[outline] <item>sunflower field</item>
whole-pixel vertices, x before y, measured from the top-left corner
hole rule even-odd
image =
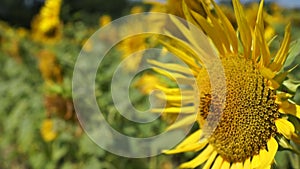
[[[25,14],[23,9],[9,15],[9,11],[18,11],[18,4],[22,2],[3,1],[0,10],[0,134],[0,169],[82,169],[164,169],[187,168],[249,168],[300,169],[300,8],[286,8],[275,3],[261,1],[242,4],[237,0],[233,0],[229,2],[217,3],[212,0],[178,0],[157,1],[153,0],[137,1],[114,0],[108,1],[89,0],[84,2],[67,0],[47,0],[43,1],[30,1],[35,8]],[[86,130],[76,110],[73,79],[77,57],[96,51],[102,53],[107,52],[95,75],[95,84],[93,93],[107,123],[122,134],[138,138],[143,138],[155,136],[165,131],[191,126],[187,136],[177,144],[168,150],[163,150],[155,156],[137,157],[121,156],[100,147]],[[169,19],[161,18],[151,18],[162,26],[156,29],[166,30],[168,36],[155,36],[140,34],[120,41],[108,51],[98,47],[89,40],[99,29],[107,27],[111,22],[124,16],[140,14],[144,12],[153,12],[165,14],[172,14]],[[143,62],[154,66],[151,70],[144,70],[135,75],[129,86],[129,97],[119,96],[121,100],[129,99],[133,106],[140,111],[148,110],[152,101],[161,106],[150,110],[154,114],[162,115],[148,124],[138,125],[122,116],[114,104],[114,99],[111,93],[114,73],[122,62],[125,68],[122,72],[135,73]],[[129,152],[139,152],[142,148],[129,141],[115,140],[109,134],[99,132],[101,143],[115,147],[125,145]],[[136,53],[151,48],[161,49],[158,59],[143,59],[144,52]],[[109,45],[126,32],[118,29],[109,31],[114,33],[101,39]],[[215,63],[209,71],[204,60],[213,60],[213,56],[219,59],[224,71],[225,82]],[[173,63],[164,56],[169,52],[174,54],[188,66],[189,70],[177,63]],[[192,26],[202,31],[200,34],[193,34]],[[130,29],[138,32],[138,26],[131,25]],[[190,79],[195,79],[197,85],[191,85]],[[126,77],[119,77],[120,82],[127,81]],[[177,17],[189,22],[195,26],[180,21]],[[184,115],[181,120],[176,120],[180,113]],[[185,85],[182,89],[177,81]],[[222,88],[226,84],[226,93]],[[216,81],[209,81],[212,76]],[[158,141],[157,145],[166,144]],[[102,127],[101,123],[94,127]],[[224,113],[218,114],[219,109]],[[222,93],[226,101],[222,100]],[[132,57],[126,58],[134,53]],[[218,120],[218,124],[213,123]]]

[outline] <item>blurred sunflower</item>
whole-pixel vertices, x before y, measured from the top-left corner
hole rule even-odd
[[[7,23],[0,21],[0,47],[1,51],[2,51],[10,56],[19,62],[22,62],[23,59],[20,53],[20,42],[26,35],[26,31],[27,30],[23,29],[23,34],[20,34],[20,29],[16,30],[9,26]]]
[[[99,19],[99,26],[102,27],[108,24],[112,21],[112,19],[110,15],[102,15]]]
[[[37,53],[38,60],[39,58],[39,62],[38,66],[43,78],[46,83],[62,83],[63,80],[61,67],[60,66],[57,62],[57,61],[56,57],[54,53],[48,50],[42,50]]]
[[[130,14],[136,14],[140,13],[145,12],[144,8],[141,6],[133,6],[130,11]]]
[[[192,74],[180,65],[164,64],[152,62],[157,72],[165,75],[166,70],[182,80],[189,81],[189,75],[197,79],[197,85],[195,90],[199,91],[199,104],[197,112],[197,121],[200,128],[173,149],[164,152],[168,154],[172,154],[192,151],[200,153],[192,160],[180,165],[181,168],[194,168],[201,165],[205,168],[263,168],[270,168],[274,161],[274,157],[279,147],[292,149],[289,140],[300,143],[300,137],[289,117],[300,118],[300,106],[295,104],[288,100],[291,96],[283,92],[277,91],[287,75],[291,70],[283,71],[282,68],[288,54],[290,38],[290,24],[286,26],[283,41],[277,53],[271,53],[264,35],[263,10],[263,0],[259,6],[255,26],[250,25],[242,6],[238,0],[232,0],[237,24],[237,33],[233,26],[217,4],[212,1],[213,8],[202,1],[205,15],[200,14],[192,9],[183,1],[182,7],[186,19],[203,30],[207,37],[192,35],[192,30],[173,16],[169,17],[189,42],[194,45],[201,41],[201,46],[195,46],[202,52],[200,56],[194,52],[169,32],[170,38],[161,37],[161,42],[171,53],[175,54],[191,68]],[[181,112],[187,114],[193,114],[195,110],[191,104],[194,99],[193,90],[180,92],[179,88],[164,88],[159,88],[166,93],[167,108],[153,109],[153,112],[162,112],[172,114],[177,114]],[[226,84],[226,93],[221,85],[215,89],[211,88],[209,73],[202,61],[217,55],[221,61],[225,76],[225,82],[218,80],[214,84]],[[217,127],[209,135],[205,135],[205,124],[212,122],[208,117],[209,113],[214,115],[223,109]],[[177,126],[194,123],[196,119],[187,117],[173,125]],[[222,98],[213,97],[215,93],[225,93],[226,103],[222,104]],[[214,72],[220,72],[220,67],[212,67]],[[220,73],[216,73],[214,79],[218,79]]]
[[[54,123],[52,119],[45,119],[42,123],[42,125],[40,131],[41,135],[44,140],[44,141],[49,142],[53,141],[57,136],[57,133],[54,128]]]
[[[133,55],[131,54],[137,51],[142,51],[146,49],[147,48],[146,39],[147,41],[147,36],[143,35],[138,35],[128,38],[127,38],[121,41],[121,43],[117,46],[118,50],[122,52],[122,56],[121,54],[122,59],[128,58],[126,59],[128,59],[125,63],[126,70],[130,72],[137,70],[141,61],[143,53],[140,52],[140,53]]]
[[[61,0],[45,0],[45,5],[41,8],[40,13],[36,16],[34,18],[31,25],[32,29],[32,36],[34,40],[41,42],[55,42],[59,40],[61,38],[62,34],[62,23],[60,20],[60,16]]]
[[[182,18],[185,18],[184,11],[183,13],[182,6],[182,1],[174,0],[161,1],[153,0],[146,0],[142,1],[146,4],[148,4],[152,5],[151,8],[150,12],[161,12],[170,14],[178,16]],[[196,0],[185,0],[185,3],[195,11],[201,14],[205,14],[203,10],[202,4],[200,1]],[[211,4],[210,0],[203,0],[203,1],[206,5],[210,5]]]
[[[134,86],[138,88],[141,93],[146,94],[150,94],[153,90],[157,89],[157,85],[161,86],[165,86],[157,76],[153,74],[149,73],[144,73],[134,84]]]
[[[141,61],[142,57],[143,54],[141,53],[134,55],[131,54],[135,52],[145,50],[147,47],[147,42],[146,44],[147,36],[143,35],[138,35],[136,36],[135,36],[124,39],[117,45],[117,49],[123,54],[121,55],[122,59],[124,59],[130,56],[131,56],[125,63],[126,70],[130,72],[131,72],[135,71],[138,67]],[[126,27],[122,28],[125,29],[119,33],[121,34],[125,32],[138,32],[144,29],[138,26],[136,27],[130,28]],[[130,13],[131,14],[135,14],[144,12],[144,9],[140,6],[135,6],[131,8]]]

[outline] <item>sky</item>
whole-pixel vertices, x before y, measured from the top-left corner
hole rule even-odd
[[[284,6],[291,7],[300,7],[300,0],[276,0],[279,4]]]
[[[276,2],[281,5],[287,7],[300,7],[300,0],[265,0],[265,2]],[[260,1],[258,0],[239,0],[242,2],[247,2],[256,1]],[[158,1],[164,2],[167,0],[155,0]],[[142,1],[140,0],[129,0],[132,1]],[[221,0],[215,0],[217,2]]]
[[[287,7],[300,7],[300,0],[265,0],[265,2],[276,2],[281,5]],[[239,0],[242,2],[250,2],[255,0]],[[214,0],[217,2],[220,0]]]

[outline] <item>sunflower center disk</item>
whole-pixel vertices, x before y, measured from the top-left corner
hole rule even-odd
[[[199,114],[198,119],[201,126],[204,120],[205,121],[209,113],[214,113],[211,107],[223,109],[220,120],[219,120],[216,128],[212,134],[208,139],[209,142],[223,158],[231,162],[242,162],[248,158],[258,154],[260,149],[265,149],[269,139],[275,135],[277,131],[274,120],[279,117],[278,108],[277,104],[275,102],[275,93],[267,85],[267,81],[253,65],[251,61],[236,57],[221,58],[225,75],[226,82],[220,81],[219,78],[210,77],[205,69],[200,71],[197,80],[200,93],[200,97]],[[210,79],[216,80],[212,83],[222,84],[226,83],[226,99],[225,103],[222,106],[217,99],[212,99],[211,94],[213,93],[217,93],[218,91],[211,92]],[[223,69],[217,68],[212,68],[216,71],[220,72]],[[225,90],[225,89],[215,89],[218,90]]]

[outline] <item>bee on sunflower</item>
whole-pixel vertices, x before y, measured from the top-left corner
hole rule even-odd
[[[259,4],[255,26],[250,26],[242,6],[238,0],[232,1],[237,23],[236,31],[219,6],[213,0],[209,6],[204,2],[199,3],[203,8],[205,15],[198,13],[183,0],[182,9],[186,20],[202,30],[204,34],[198,36],[194,34],[188,24],[184,24],[171,15],[170,19],[185,39],[193,44],[197,42],[201,46],[197,46],[201,56],[190,50],[188,46],[179,44],[181,41],[172,40],[173,35],[169,31],[170,39],[163,37],[159,40],[166,49],[180,58],[191,68],[192,74],[180,69],[174,71],[184,80],[187,74],[196,78],[197,84],[193,89],[199,91],[199,101],[197,107],[197,118],[186,117],[173,126],[179,126],[187,123],[191,124],[196,121],[199,125],[199,129],[193,133],[173,149],[165,151],[166,155],[187,152],[195,152],[199,153],[195,158],[180,165],[180,168],[194,168],[201,165],[205,168],[221,169],[232,168],[259,168],[263,169],[272,167],[276,153],[280,147],[293,149],[289,141],[300,143],[300,136],[294,125],[290,120],[290,117],[300,119],[300,106],[289,100],[292,96],[278,90],[291,69],[285,71],[282,69],[289,52],[290,37],[290,23],[286,26],[283,40],[277,52],[271,52],[267,41],[264,36],[263,11],[263,0]],[[167,107],[153,109],[152,112],[161,112],[172,115],[181,113],[192,114],[194,110],[190,103],[194,98],[190,94],[184,95],[176,88],[158,87],[166,94]],[[211,74],[202,59],[209,59],[215,56],[220,60],[226,81],[218,80],[219,67],[210,67],[215,73]],[[172,74],[175,66],[169,67],[161,63],[152,61],[156,71],[162,74],[167,71]],[[207,135],[207,124],[213,123],[211,115],[220,115],[216,127]],[[222,98],[215,97],[215,93],[224,93],[225,100],[222,105]],[[213,88],[210,78],[218,79],[212,83],[217,87]],[[222,87],[217,86],[226,86],[226,91],[222,91]],[[208,41],[201,41],[205,35]],[[177,104],[182,101],[190,104]],[[223,113],[218,113],[221,109]]]

